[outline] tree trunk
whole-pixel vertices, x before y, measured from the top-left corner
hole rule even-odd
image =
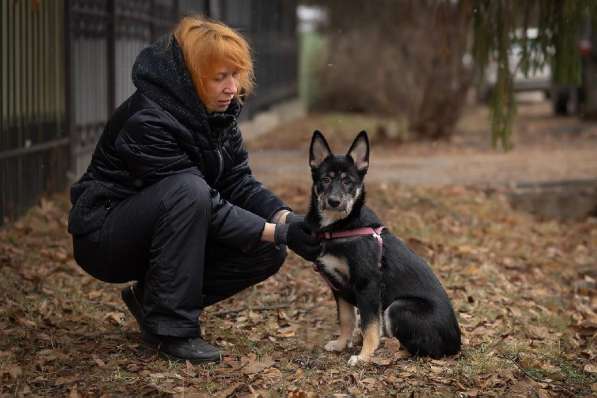
[[[471,69],[464,62],[470,31],[470,0],[462,0],[458,5],[451,2],[435,0],[411,0],[407,1],[379,0],[372,2],[348,2],[340,0],[325,1],[329,8],[330,18],[328,55],[321,72],[322,92],[320,107],[333,110],[367,112],[406,118],[412,133],[418,137],[435,139],[449,137],[461,113],[472,78]]]

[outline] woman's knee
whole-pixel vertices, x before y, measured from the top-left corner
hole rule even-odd
[[[264,262],[266,265],[267,263],[266,272],[270,275],[277,273],[283,264],[287,256],[287,247],[284,245],[279,246],[277,245],[271,244],[267,246],[270,248],[265,257]]]
[[[181,173],[166,178],[160,182],[163,188],[161,198],[164,205],[167,209],[179,206],[205,212],[211,212],[211,198],[210,189],[206,182],[200,177],[196,175],[188,173]]]

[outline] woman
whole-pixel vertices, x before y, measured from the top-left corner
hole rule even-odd
[[[241,107],[241,97],[252,89],[253,69],[249,46],[239,34],[223,24],[196,17],[186,17],[180,21],[172,35],[168,35],[142,51],[133,66],[132,78],[137,90],[114,113],[101,136],[87,171],[71,189],[72,207],[69,218],[69,232],[73,235],[74,257],[83,269],[100,280],[113,283],[137,281],[132,287],[123,290],[122,298],[139,323],[144,341],[158,346],[161,353],[170,358],[195,362],[220,360],[221,353],[202,339],[198,319],[202,308],[226,298],[275,274],[286,257],[285,245],[307,260],[314,260],[320,250],[319,241],[310,234],[302,219],[254,178],[249,167],[237,120]]]

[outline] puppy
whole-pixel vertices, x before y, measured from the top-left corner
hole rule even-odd
[[[385,227],[371,209],[365,206],[365,193],[364,180],[369,164],[369,141],[365,130],[358,134],[346,155],[334,155],[322,133],[315,130],[311,142],[309,159],[313,182],[310,206],[306,219],[310,226],[323,238],[323,252],[315,263],[315,267],[329,284],[336,300],[340,329],[339,338],[326,343],[325,350],[341,352],[350,344],[355,324],[355,306],[359,311],[363,341],[360,353],[351,357],[348,363],[352,365],[369,361],[379,344],[381,333],[398,338],[411,354],[436,358],[458,353],[461,345],[460,330],[453,308],[447,295],[441,284],[425,261],[414,253]]]

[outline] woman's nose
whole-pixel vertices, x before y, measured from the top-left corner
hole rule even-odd
[[[237,90],[237,83],[235,79],[233,78],[231,78],[227,83],[224,88],[224,93],[227,94],[236,94]]]

